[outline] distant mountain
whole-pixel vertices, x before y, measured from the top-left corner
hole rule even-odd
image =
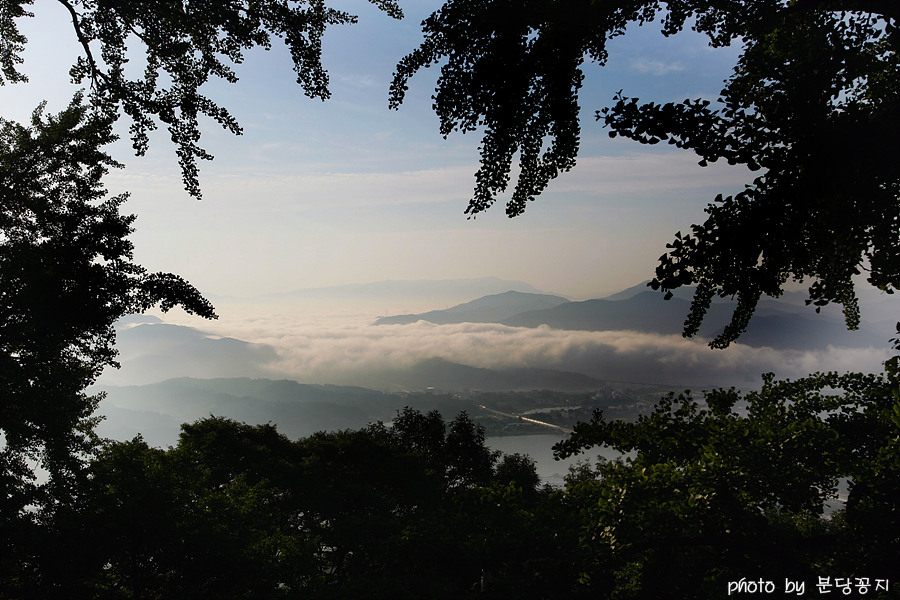
[[[662,293],[650,290],[644,283],[605,298],[574,302],[559,296],[511,291],[487,296],[442,310],[434,310],[422,313],[381,317],[375,321],[375,325],[408,324],[422,320],[437,324],[472,322],[488,322],[520,327],[536,327],[543,324],[558,329],[597,331],[614,330],[630,330],[643,332],[676,335],[681,333],[695,289],[687,287],[676,290],[673,298],[666,302]],[[706,336],[717,335],[730,320],[737,302],[716,298],[709,312],[700,333]],[[757,310],[757,316],[793,314],[809,312],[808,308],[771,299],[762,299]]]
[[[602,381],[579,373],[547,369],[523,368],[496,370],[462,365],[439,358],[431,358],[406,369],[384,370],[360,377],[359,384],[386,390],[395,391],[433,388],[442,391],[528,391],[536,389],[544,389],[558,391],[583,391],[594,390],[603,385]]]
[[[844,322],[813,313],[809,316],[796,314],[779,314],[754,316],[746,332],[737,341],[748,346],[761,347],[765,346],[780,349],[809,350],[822,349],[830,345],[835,347],[858,348],[870,347],[881,348],[889,348],[890,329],[863,322],[857,331],[848,330]]]
[[[148,322],[132,325],[122,322],[117,332],[116,348],[120,351],[121,370],[107,368],[101,377],[101,382],[108,385],[149,383],[165,379],[190,376],[208,378],[222,377],[238,374],[246,376],[263,376],[271,372],[263,367],[279,358],[273,347],[262,344],[255,344],[232,338],[222,338],[209,335],[195,328],[162,323],[153,317]]]
[[[680,334],[689,308],[689,301],[677,298],[666,301],[660,293],[645,291],[624,299],[618,300],[596,299],[559,305],[549,309],[529,311],[501,320],[501,324],[517,327],[536,327],[544,325],[559,329],[596,331],[615,330],[629,330],[652,333],[669,334]],[[715,304],[711,309],[705,327],[714,331],[727,321],[728,309]]]
[[[757,315],[790,312],[809,312],[804,301],[808,295],[804,292],[794,291],[787,291],[780,298],[776,299],[764,295],[757,307]],[[641,294],[652,293],[661,297],[665,295],[660,291],[654,291],[647,285],[648,281],[641,283],[604,298],[602,299],[616,301],[629,300]],[[672,291],[673,298],[692,302],[696,290],[696,286],[684,286]],[[712,300],[713,304],[724,304],[734,308],[737,304],[735,300],[714,296]]]
[[[649,279],[639,284],[632,286],[621,291],[602,298],[604,300],[615,301],[628,300],[640,294],[653,291],[648,285]],[[692,287],[683,287],[673,291],[674,297],[690,301],[696,288]]]
[[[172,443],[172,436],[177,434],[177,427],[172,432],[172,426],[211,415],[222,416],[254,424],[275,422],[281,432],[292,437],[307,436],[317,431],[362,427],[375,420],[392,416],[400,401],[380,392],[356,387],[313,385],[300,384],[296,381],[241,378],[198,379],[192,378],[179,378],[141,386],[97,386],[96,391],[106,392],[106,397],[101,403],[99,413],[108,416],[99,429],[100,434],[121,439],[141,433],[151,444]]]
[[[690,301],[677,297],[666,301],[661,293],[644,290],[634,295],[616,295],[617,300],[601,299],[563,304],[549,309],[526,312],[501,320],[501,324],[518,327],[536,327],[543,325],[559,329],[596,331],[625,330],[672,335],[681,335],[684,321],[689,311]],[[879,327],[865,323],[856,331],[847,331],[843,321],[836,317],[824,314],[817,315],[810,309],[771,299],[762,301],[747,330],[738,341],[744,345],[802,350],[821,349],[829,345],[845,347],[887,347],[889,335]],[[721,333],[732,317],[735,303],[722,301],[712,304],[698,334],[710,339]]]
[[[640,284],[602,299],[571,302],[559,296],[511,291],[487,296],[443,310],[378,318],[376,325],[407,324],[422,320],[437,324],[472,322],[501,324],[509,326],[534,328],[543,325],[562,330],[601,331],[626,330],[667,335],[681,335],[695,289],[687,287],[676,290],[672,299],[666,301],[663,294]],[[786,292],[783,299],[762,298],[747,330],[738,341],[748,346],[803,350],[823,349],[829,346],[886,348],[893,329],[882,324],[863,323],[858,331],[848,331],[840,313],[834,306],[818,315],[803,303],[803,292]],[[737,303],[730,299],[715,298],[697,335],[709,339],[718,336],[730,322]]]
[[[461,397],[424,393],[431,387],[436,393],[469,390],[494,391],[516,391],[538,389],[561,391],[597,390],[603,382],[580,374],[538,369],[521,369],[498,371],[465,366],[438,359],[430,359],[408,369],[382,373],[374,383],[385,389],[421,393],[411,394],[394,394],[356,386],[312,385],[289,380],[241,378],[217,378],[211,379],[179,378],[145,385],[127,386],[97,385],[90,393],[105,392],[98,413],[106,417],[97,430],[101,436],[124,440],[140,434],[150,445],[163,446],[176,443],[180,424],[212,415],[230,418],[252,424],[275,423],[281,432],[293,438],[307,436],[319,431],[363,427],[378,420],[389,421],[407,404],[424,411],[437,409],[449,417],[472,408],[472,402]]]
[[[443,310],[435,310],[424,313],[383,317],[376,320],[375,325],[402,324],[412,323],[422,320],[437,324],[443,324],[469,322],[499,322],[504,319],[526,311],[552,308],[570,301],[566,298],[551,295],[527,293],[511,290],[503,293],[490,295]]]
[[[116,329],[123,329],[134,325],[143,324],[153,324],[164,323],[161,319],[153,315],[141,314],[129,314],[118,319],[115,324]]]
[[[894,323],[900,318],[900,294],[888,294],[862,282],[856,289],[863,319],[874,324],[883,321]],[[809,316],[812,309],[805,303],[809,296],[807,290],[787,290],[779,298],[763,297],[757,309],[757,315],[787,312],[801,313]],[[603,298],[607,300],[626,300],[651,290],[646,281],[644,282]],[[685,286],[672,291],[675,298],[691,301],[696,290],[695,286]],[[820,313],[842,320],[842,307],[837,304],[828,304]],[[735,305],[734,300],[714,297],[712,302]]]

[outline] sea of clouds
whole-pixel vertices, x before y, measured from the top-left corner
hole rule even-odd
[[[607,380],[642,382],[697,388],[728,386],[750,389],[759,385],[761,373],[774,372],[779,378],[798,378],[817,371],[880,371],[890,352],[884,349],[828,347],[817,351],[782,350],[755,348],[738,343],[725,350],[710,350],[706,340],[628,331],[567,331],[547,327],[525,328],[486,323],[437,325],[423,321],[405,325],[374,325],[376,313],[302,305],[219,302],[219,320],[205,321],[175,313],[162,316],[167,322],[203,330],[210,340],[227,336],[247,343],[229,343],[228,356],[218,353],[215,361],[204,361],[202,348],[180,354],[193,359],[182,359],[152,373],[142,373],[135,356],[123,351],[121,371],[104,374],[104,383],[121,385],[146,383],[179,376],[227,377],[244,376],[294,379],[306,383],[359,384],[370,381],[377,371],[404,369],[431,358],[441,358],[454,363],[492,369],[510,369],[524,367],[572,371]],[[164,346],[157,346],[155,352],[166,353]]]

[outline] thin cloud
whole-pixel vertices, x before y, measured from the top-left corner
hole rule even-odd
[[[330,207],[392,206],[415,203],[439,203],[449,201],[462,201],[469,197],[473,169],[469,167],[449,167],[444,168],[394,172],[345,172],[322,170],[303,173],[288,173],[278,169],[234,170],[228,173],[216,172],[204,174],[204,194],[220,205],[246,208],[249,198],[263,199],[262,208],[269,210],[281,210],[287,207],[297,210],[307,207],[311,210],[323,205]],[[116,176],[109,178],[139,197],[155,185],[154,177]],[[254,149],[261,161],[262,154],[271,155],[285,149],[284,144],[271,144]],[[303,202],[315,197],[316,203]],[[178,190],[177,185],[171,184],[172,191]]]
[[[600,156],[580,158],[572,172],[554,181],[552,191],[557,192],[580,192],[597,196],[624,196],[669,194],[673,191],[710,188],[721,188],[726,191],[752,181],[753,174],[744,167],[727,165],[723,162],[712,163],[706,167],[699,167],[699,158],[692,152],[675,151],[671,152],[653,152],[631,153],[619,156]]]
[[[643,74],[649,74],[657,76],[662,76],[674,72],[678,72],[686,70],[686,66],[679,61],[671,62],[666,62],[645,58],[631,60],[630,64],[631,68]]]
[[[264,169],[259,167],[224,170],[207,169],[203,181],[205,195],[219,206],[246,207],[248,198],[256,198],[255,210],[280,210],[288,206],[293,210],[326,205],[332,207],[393,206],[409,204],[454,202],[465,203],[471,195],[476,165],[458,165],[446,167],[388,172],[343,171],[327,164],[308,166],[302,173],[279,168]],[[579,158],[575,169],[552,182],[549,191],[555,193],[582,193],[590,196],[622,197],[670,195],[674,191],[709,188],[738,189],[752,180],[753,174],[743,167],[714,162],[705,168],[698,166],[699,157],[689,151],[655,152],[634,152],[617,156],[586,156]],[[154,168],[142,174],[115,172],[108,177],[114,188],[128,189],[138,199],[160,190],[160,180]],[[260,160],[291,152],[291,145],[283,143],[271,143],[254,147],[253,152]],[[181,181],[172,177],[163,182],[166,190],[177,195]],[[158,165],[167,175],[171,175],[171,164]],[[300,202],[313,197],[317,203]],[[513,177],[518,176],[518,170],[514,168]]]

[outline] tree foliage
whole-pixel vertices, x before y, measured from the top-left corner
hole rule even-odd
[[[253,426],[213,417],[185,426],[175,448],[153,449],[142,440],[100,443],[93,434],[95,397],[85,391],[104,367],[115,364],[113,322],[127,313],[177,306],[213,318],[212,307],[183,279],[134,265],[130,235],[134,218],[118,212],[127,195],[108,197],[101,178],[117,164],[103,151],[120,111],[131,117],[135,150],[145,152],[150,130],[163,122],[175,144],[188,190],[198,196],[196,159],[209,157],[198,145],[201,115],[239,133],[232,115],[199,92],[210,76],[232,81],[244,51],[281,36],[291,50],[300,85],[312,97],[327,98],[327,77],[319,62],[323,28],[353,19],[318,2],[140,2],[57,0],[69,13],[83,53],[72,69],[74,79],[91,83],[90,108],[79,97],[58,116],[36,111],[30,125],[0,122],[0,598],[467,598],[701,598],[722,596],[729,580],[756,576],[813,580],[823,574],[889,578],[900,561],[900,361],[891,358],[882,376],[821,374],[790,382],[767,376],[759,393],[716,389],[697,403],[689,393],[664,397],[653,412],[633,423],[609,422],[599,413],[556,449],[564,456],[599,443],[628,453],[624,459],[576,469],[562,491],[540,488],[533,461],[519,455],[501,457],[486,446],[484,431],[464,413],[448,423],[441,414],[402,410],[393,423],[288,440],[271,425]],[[694,150],[704,164],[721,158],[763,172],[743,193],[710,204],[708,222],[677,238],[661,261],[654,286],[668,290],[693,282],[699,287],[686,328],[692,334],[715,294],[740,297],[733,324],[715,344],[725,345],[741,333],[762,293],[777,295],[788,278],[811,278],[811,303],[842,302],[850,327],[859,320],[851,278],[866,267],[872,284],[889,291],[898,285],[898,8],[884,0],[669,0],[567,1],[450,0],[425,23],[426,41],[400,63],[391,94],[396,107],[416,70],[444,60],[435,101],[443,134],[484,128],[482,163],[469,213],[484,211],[507,186],[516,154],[522,169],[507,210],[514,217],[558,174],[574,166],[580,135],[578,95],[584,58],[603,64],[608,39],[661,16],[664,34],[674,34],[690,24],[715,46],[741,42],[744,51],[715,108],[705,100],[658,105],[620,96],[598,114],[612,134]],[[27,0],[0,0],[0,83],[24,81],[18,67],[24,43],[14,20],[26,16]],[[126,45],[137,39],[148,64],[142,78],[128,78]],[[826,503],[843,481],[850,487],[845,504],[828,516]],[[393,1],[373,0],[383,11],[400,16]],[[45,466],[49,480],[37,481],[34,464]]]
[[[292,442],[270,425],[248,425],[215,416],[183,426],[177,446],[164,450],[151,448],[139,437],[129,442],[108,442],[92,461],[82,497],[69,519],[58,520],[51,546],[80,552],[51,552],[39,557],[52,560],[25,591],[37,597],[146,598],[192,597],[217,598],[462,598],[493,591],[498,599],[506,586],[525,587],[539,579],[527,566],[558,561],[557,534],[536,515],[551,496],[502,482],[492,470],[483,480],[462,482],[456,474],[475,456],[495,456],[478,437],[479,428],[463,415],[446,424],[441,415],[405,409],[400,420],[411,424],[423,418],[441,432],[438,448],[456,447],[437,456],[426,447],[409,444],[411,431],[379,424],[355,431],[322,432]],[[463,429],[472,434],[453,442],[450,437]],[[4,597],[27,595],[7,587]],[[484,570],[491,571],[491,585],[481,581]],[[531,463],[530,478],[537,480]]]
[[[487,209],[507,189],[514,159],[521,170],[506,208],[508,216],[518,216],[552,179],[574,166],[580,142],[579,96],[585,59],[604,66],[609,40],[624,33],[627,26],[661,19],[663,35],[673,35],[688,26],[708,36],[711,46],[741,45],[742,53],[716,104],[704,99],[658,104],[618,95],[596,115],[611,132],[647,144],[667,143],[696,152],[702,166],[720,159],[761,173],[738,195],[719,197],[707,207],[708,219],[685,236],[679,233],[661,258],[652,287],[666,291],[694,283],[698,288],[684,332],[694,335],[714,296],[739,298],[731,324],[711,345],[725,347],[744,331],[762,294],[779,296],[787,280],[810,281],[809,302],[819,308],[832,301],[842,304],[848,328],[858,327],[860,317],[852,279],[866,269],[868,282],[890,293],[900,284],[897,256],[900,251],[900,77],[900,14],[895,3],[875,0],[776,0],[725,2],[717,0],[621,0],[614,2],[531,0],[449,0],[423,23],[424,42],[399,62],[391,90],[391,105],[397,107],[403,100],[410,79],[420,68],[442,64],[433,102],[442,133],[482,130],[481,164],[467,213],[474,215]]]
[[[128,194],[108,198],[101,178],[117,165],[102,148],[114,140],[113,125],[122,114],[131,118],[130,135],[137,154],[147,151],[150,132],[162,123],[175,145],[187,191],[199,198],[197,160],[212,158],[199,145],[202,117],[210,118],[236,134],[241,130],[229,112],[200,91],[211,78],[237,82],[234,67],[252,47],[271,48],[272,38],[281,38],[290,50],[298,82],[308,97],[328,98],[328,77],[321,63],[322,34],[328,25],[352,22],[356,18],[318,2],[271,0],[260,2],[58,0],[54,5],[67,13],[82,52],[71,69],[72,81],[90,85],[88,96],[79,93],[68,109],[56,116],[45,116],[39,107],[29,127],[0,119],[0,391],[0,522],[4,531],[0,578],[7,582],[41,577],[31,569],[43,552],[35,540],[49,534],[73,510],[83,489],[83,463],[96,444],[94,411],[100,398],[85,391],[105,367],[115,365],[114,322],[126,314],[142,312],[158,304],[165,311],[177,305],[203,317],[214,317],[213,307],[184,279],[168,273],[150,273],[135,263],[129,237],[135,217],[118,212]],[[31,0],[0,0],[0,85],[28,81],[20,67],[26,42],[18,21],[30,17]],[[395,17],[402,15],[393,0],[371,0],[375,5]],[[35,466],[45,468],[49,481],[37,480]],[[128,64],[137,57],[144,65],[142,74]]]
[[[199,145],[201,133],[200,117],[208,117],[233,134],[241,134],[241,128],[229,111],[201,92],[201,87],[213,77],[234,84],[238,79],[234,67],[242,62],[247,51],[256,47],[271,49],[273,37],[283,40],[290,52],[297,81],[308,98],[328,99],[328,75],[321,63],[322,38],[327,26],[353,23],[357,18],[318,1],[272,0],[235,2],[163,0],[148,2],[134,2],[126,0],[56,0],[71,19],[74,35],[83,50],[70,71],[73,82],[90,84],[92,103],[112,114],[125,113],[132,121],[130,132],[135,151],[142,156],[148,148],[150,132],[164,124],[176,149],[186,191],[200,199],[198,160],[209,160],[213,157]],[[1,0],[0,5],[0,84],[27,80],[18,67],[26,41],[14,19],[34,15],[25,9],[33,0]],[[403,14],[394,0],[369,0],[395,19]],[[138,57],[145,63],[142,74],[134,73],[127,64]]]
[[[83,459],[96,443],[93,412],[100,398],[85,391],[105,367],[115,364],[114,321],[127,314],[142,312],[158,304],[165,311],[176,305],[206,318],[215,317],[212,306],[186,281],[170,273],[150,273],[133,262],[133,247],[128,238],[135,217],[118,212],[128,194],[110,197],[100,181],[110,168],[118,166],[101,148],[114,139],[111,119],[84,106],[79,96],[60,115],[44,115],[42,108],[36,109],[29,127],[0,119],[0,390],[0,431],[3,443],[0,453],[0,520],[24,535],[30,521],[42,515],[35,508],[49,511],[73,498]],[[38,484],[34,472],[35,464],[47,471],[49,479]],[[18,537],[10,534],[4,541],[13,543]]]
[[[663,398],[653,412],[634,422],[606,421],[599,413],[555,449],[562,456],[602,443],[626,454],[621,459],[573,468],[563,489],[539,488],[533,462],[516,455],[499,457],[479,439],[479,429],[464,414],[447,423],[440,414],[404,409],[391,428],[377,423],[363,429],[318,433],[292,442],[270,425],[248,425],[215,416],[184,425],[177,446],[164,450],[150,447],[139,437],[129,442],[107,442],[91,462],[78,499],[56,514],[52,528],[39,529],[20,570],[29,576],[0,580],[4,597],[166,598],[170,597],[327,598],[704,598],[725,596],[730,582],[744,579],[805,582],[808,594],[822,575],[891,581],[899,558],[900,380],[895,359],[882,376],[818,374],[793,382],[766,377],[762,390],[743,395],[732,389],[711,391],[698,402],[688,392]],[[460,475],[485,456],[490,457],[490,472],[462,481]],[[869,589],[869,598],[896,598],[896,590]]]
[[[722,595],[729,581],[752,579],[806,581],[809,587],[826,573],[845,573],[853,577],[889,578],[898,561],[897,478],[900,432],[900,386],[896,359],[892,359],[884,375],[820,373],[795,381],[777,381],[768,374],[760,391],[741,395],[733,389],[705,392],[702,404],[686,393],[663,398],[652,413],[632,423],[605,420],[599,411],[591,422],[577,425],[572,436],[554,448],[561,457],[595,445],[605,445],[625,453],[623,460],[601,462],[596,469],[586,468],[568,479],[567,492],[585,516],[581,535],[587,552],[593,554],[583,577],[597,592],[623,598],[708,598]],[[842,481],[848,488],[844,504],[833,499]],[[829,501],[837,512],[827,513]]]

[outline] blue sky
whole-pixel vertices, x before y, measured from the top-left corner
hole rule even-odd
[[[201,142],[217,159],[201,166],[204,201],[192,200],[182,189],[173,147],[162,134],[155,137],[147,157],[134,158],[126,141],[116,144],[114,154],[128,166],[107,179],[111,193],[132,192],[126,210],[137,213],[136,258],[149,269],[179,272],[207,294],[245,296],[306,288],[394,279],[436,279],[492,276],[527,281],[543,290],[581,299],[610,293],[649,278],[671,235],[703,219],[703,208],[717,193],[738,191],[749,178],[743,170],[720,165],[700,169],[692,153],[610,139],[592,115],[618,91],[647,100],[662,101],[715,96],[734,63],[736,49],[711,50],[702,36],[689,32],[665,40],[655,24],[636,29],[612,42],[608,67],[586,66],[582,150],[577,169],[558,178],[521,218],[507,219],[501,204],[472,221],[463,214],[474,182],[479,136],[471,134],[442,138],[430,107],[435,68],[413,78],[406,103],[398,112],[387,109],[388,88],[395,63],[421,40],[419,22],[440,4],[432,1],[410,0],[401,3],[407,18],[396,22],[363,2],[349,1],[334,5],[359,15],[359,24],[331,29],[326,35],[324,62],[331,75],[332,98],[325,103],[304,97],[294,78],[287,52],[276,44],[272,52],[252,52],[237,70],[242,80],[237,85],[211,84],[207,94],[232,111],[244,128],[244,135],[236,138],[210,123]],[[73,93],[66,74],[78,49],[61,5],[40,1],[34,9],[38,17],[22,25],[30,40],[23,67],[31,83],[0,88],[5,118],[24,119],[44,97],[54,112],[64,107]]]

